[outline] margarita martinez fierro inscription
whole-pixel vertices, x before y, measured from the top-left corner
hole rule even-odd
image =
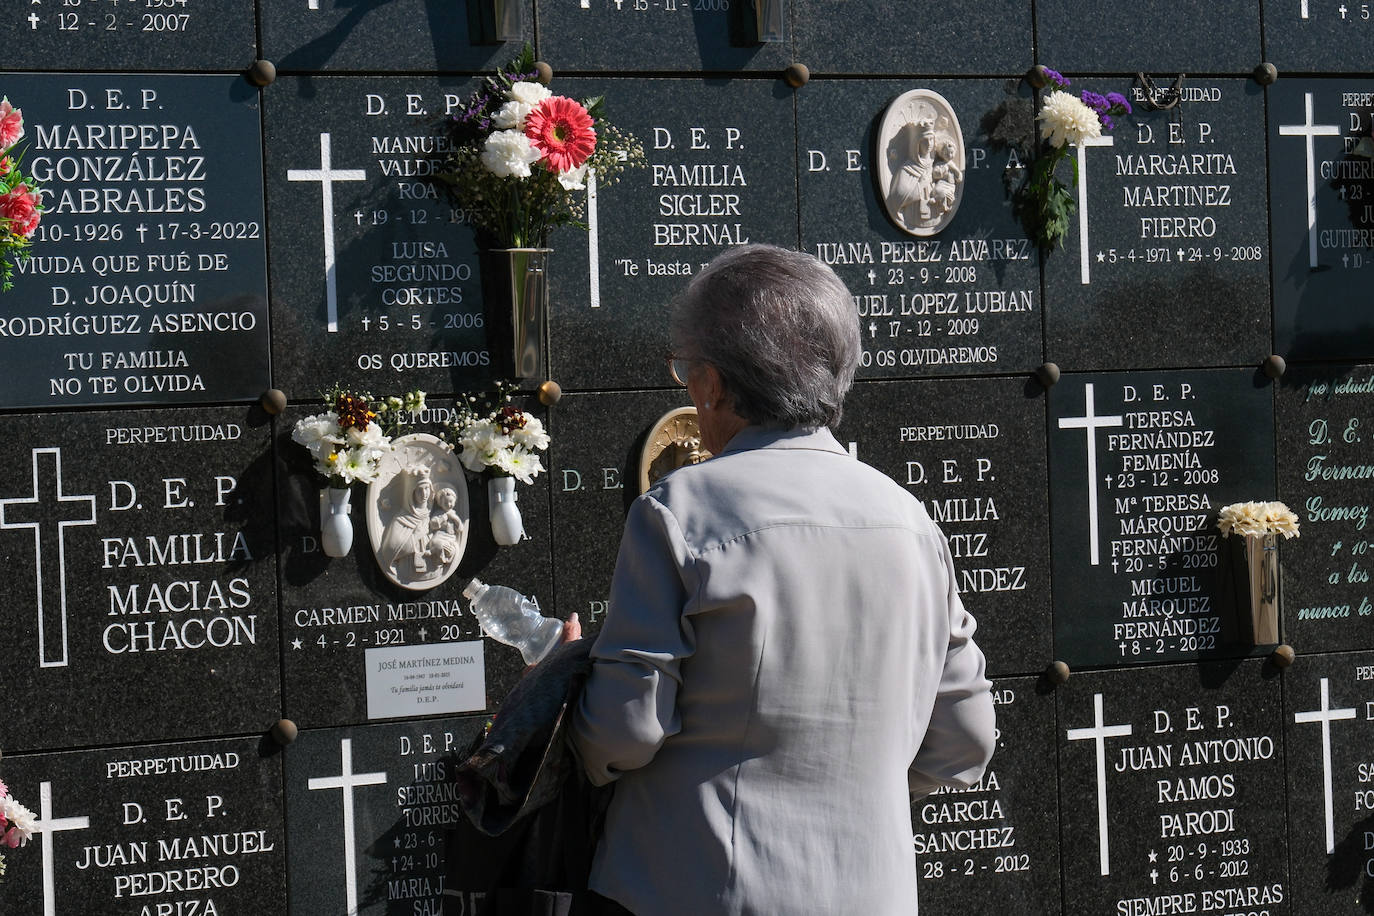
[[[24,94],[28,133],[25,166],[44,187],[48,211],[35,234],[34,256],[16,266],[16,284],[0,326],[0,354],[11,371],[3,400],[11,406],[203,401],[256,396],[267,382],[264,230],[261,195],[244,191],[259,186],[260,145],[257,110],[234,96],[235,79],[219,77],[74,78],[30,75],[9,78],[8,92]],[[232,349],[235,360],[219,358]]]

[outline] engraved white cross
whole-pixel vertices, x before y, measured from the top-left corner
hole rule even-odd
[[[585,180],[587,199],[587,210],[588,246],[590,285],[589,290],[590,308],[600,308],[599,281],[599,251],[597,193],[596,176],[594,170],[589,168],[586,173]]]
[[[327,131],[320,134],[321,157],[321,167],[317,169],[291,169],[287,171],[287,181],[317,181],[321,183],[323,204],[323,234],[327,308],[327,330],[334,333],[338,331],[337,302],[337,289],[332,182],[337,181],[359,181],[367,178],[363,169],[351,169],[335,170],[331,168],[330,135]]]
[[[1096,745],[1096,766],[1098,822],[1100,853],[1100,871],[1103,876],[1110,874],[1109,859],[1106,783],[1105,739],[1109,737],[1123,737],[1132,734],[1132,726],[1128,724],[1122,725],[1104,726],[1103,695],[1097,692],[1094,696],[1095,725],[1091,728],[1067,729],[1067,740],[1094,740]]]
[[[31,25],[31,30],[37,30],[40,21],[40,17],[32,11],[27,18]]]
[[[1334,852],[1334,846],[1330,727],[1331,720],[1355,719],[1357,711],[1353,708],[1331,709],[1329,705],[1329,690],[1327,677],[1320,680],[1321,710],[1295,713],[1295,722],[1300,723],[1320,722],[1322,731],[1323,781],[1325,808],[1326,850],[1329,855]]]
[[[1314,109],[1312,92],[1305,93],[1305,123],[1300,125],[1279,125],[1279,133],[1283,136],[1301,136],[1305,137],[1306,153],[1306,175],[1307,209],[1310,267],[1315,269],[1318,265],[1316,221],[1316,197],[1314,136],[1340,136],[1340,128],[1335,125],[1314,125]]]
[[[351,739],[341,739],[341,774],[337,777],[312,778],[307,782],[310,790],[343,789],[343,810],[346,904],[346,916],[354,916],[357,912],[357,892],[353,788],[358,786],[382,784],[387,783],[387,774],[383,772],[356,774],[352,772]]]
[[[65,567],[65,535],[67,527],[92,525],[96,523],[95,495],[68,495],[63,492],[61,453],[59,447],[32,448],[32,496],[0,499],[0,529],[32,529],[34,541],[34,567],[38,628],[39,668],[64,667],[68,664],[66,611],[67,607]],[[57,518],[57,567],[44,563],[43,527],[64,503],[75,503],[68,517]],[[40,455],[51,459],[53,470],[49,492],[40,493]],[[56,595],[57,615],[45,614],[45,582],[49,611]],[[21,506],[32,507],[33,512],[22,512]],[[17,520],[14,516],[28,516],[29,520]]]
[[[1080,244],[1081,284],[1086,285],[1090,283],[1090,262],[1088,242],[1087,185],[1087,173],[1085,147],[1111,147],[1114,139],[1110,136],[1101,136],[1096,138],[1084,139],[1077,147],[1076,151],[1078,170],[1078,212]]]
[[[1099,565],[1098,505],[1096,448],[1095,433],[1097,428],[1123,426],[1121,415],[1095,416],[1093,384],[1088,382],[1085,386],[1086,411],[1083,417],[1060,418],[1058,422],[1059,428],[1084,428],[1087,435],[1087,460],[1089,529],[1090,543],[1090,565]]]
[[[54,834],[63,831],[88,829],[90,825],[88,816],[54,818],[52,808],[52,782],[40,782],[39,799],[39,818],[35,823],[34,832],[41,834],[44,910],[44,916],[55,916]]]

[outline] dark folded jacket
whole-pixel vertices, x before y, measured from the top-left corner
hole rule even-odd
[[[611,789],[591,787],[565,737],[566,727],[591,666],[590,640],[578,640],[558,647],[519,682],[502,704],[491,729],[468,749],[455,774],[461,802],[468,820],[448,832],[444,916],[576,916],[586,909],[587,879]]]

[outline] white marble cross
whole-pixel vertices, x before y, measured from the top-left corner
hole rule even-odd
[[[34,567],[40,668],[65,667],[68,663],[67,636],[67,604],[65,558],[65,534],[68,527],[93,525],[96,521],[95,495],[70,495],[63,492],[61,451],[58,447],[32,448],[32,492],[31,496],[0,499],[0,529],[32,529],[34,541]],[[43,527],[56,521],[57,551],[56,563],[45,562],[42,541]],[[40,456],[51,461],[52,475],[40,475]],[[40,477],[44,478],[44,491],[40,491]],[[75,504],[65,509],[63,504]]]
[[[39,799],[39,818],[35,823],[34,832],[41,834],[43,885],[43,908],[44,916],[55,916],[55,871],[54,834],[63,831],[88,829],[90,825],[88,816],[54,818],[52,808],[52,782],[40,782]]]
[[[382,784],[387,783],[387,773],[381,772],[356,774],[352,772],[351,739],[341,739],[341,774],[336,777],[309,778],[308,785],[309,790],[343,789],[343,811],[346,905],[346,916],[357,916],[357,887],[355,841],[355,823],[353,789],[359,786]]]
[[[1123,737],[1132,734],[1132,725],[1104,726],[1103,695],[1097,692],[1094,696],[1095,727],[1067,729],[1067,740],[1094,740],[1096,745],[1097,804],[1100,854],[1100,873],[1104,876],[1110,874],[1107,814],[1105,742],[1107,737]]]
[[[332,182],[338,181],[359,181],[367,178],[363,169],[333,169],[331,161],[331,135],[323,131],[320,135],[321,163],[320,169],[288,169],[287,180],[292,182],[317,181],[321,183],[323,204],[323,235],[327,309],[327,331],[338,332],[337,284],[336,271]]]
[[[1097,465],[1095,432],[1097,428],[1121,427],[1124,419],[1120,415],[1094,416],[1094,390],[1092,382],[1085,385],[1086,416],[1062,418],[1057,421],[1060,429],[1085,429],[1087,436],[1087,464],[1090,553],[1090,565],[1099,566]]]
[[[1357,715],[1354,708],[1331,709],[1329,705],[1329,690],[1327,677],[1320,680],[1321,709],[1317,711],[1300,712],[1295,713],[1295,723],[1321,722],[1322,732],[1323,782],[1325,809],[1326,851],[1330,855],[1334,850],[1333,809],[1330,722],[1336,720],[1354,719]]]
[[[599,275],[599,251],[597,193],[596,175],[593,169],[588,168],[585,177],[587,200],[586,212],[588,233],[589,281],[590,308],[600,308]]]
[[[1077,147],[1076,151],[1078,170],[1078,211],[1080,246],[1081,282],[1084,286],[1090,284],[1090,257],[1088,237],[1087,193],[1087,161],[1084,147],[1109,147],[1113,145],[1113,138],[1107,134],[1096,138],[1084,139]]]
[[[1279,133],[1283,136],[1301,136],[1305,138],[1306,152],[1306,174],[1307,212],[1309,243],[1309,257],[1310,267],[1314,269],[1318,266],[1316,220],[1316,177],[1314,136],[1340,136],[1340,128],[1336,125],[1322,125],[1314,124],[1314,109],[1312,93],[1308,92],[1303,94],[1305,99],[1305,123],[1300,125],[1279,125]]]

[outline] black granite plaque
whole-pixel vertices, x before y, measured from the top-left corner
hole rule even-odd
[[[1017,104],[1015,82],[924,80],[917,82],[876,81],[811,83],[798,93],[799,172],[801,183],[801,228],[803,249],[832,265],[854,294],[864,348],[859,371],[862,377],[904,377],[1026,370],[1043,362],[1038,253],[1013,215],[1003,179],[1007,169],[1021,162],[1004,148],[992,149],[985,129],[1000,120],[994,111]],[[941,94],[959,119],[967,156],[962,197],[952,222],[932,238],[917,238],[894,226],[883,205],[887,190],[877,187],[875,153],[879,126],[890,101],[917,87]],[[1021,103],[1026,108],[1025,129],[1030,128],[1028,91]]]
[[[1374,648],[1370,619],[1374,612],[1374,589],[1369,581],[1374,562],[1369,552],[1374,533],[1369,521],[1374,472],[1367,440],[1374,429],[1374,366],[1318,368],[1297,366],[1285,373],[1278,391],[1278,428],[1285,431],[1278,441],[1279,495],[1299,517],[1300,537],[1283,541],[1280,550],[1282,573],[1282,609],[1285,639],[1301,651],[1314,652]]]
[[[304,731],[285,752],[286,772],[287,835],[289,840],[290,912],[299,916],[340,914],[439,914],[444,911],[445,832],[464,820],[452,776],[459,754],[481,729],[484,718],[440,719],[357,728]]]
[[[1363,0],[1262,0],[1264,27],[1265,60],[1275,63],[1281,74],[1293,72],[1369,72],[1374,61],[1370,51],[1374,36],[1374,7]]]
[[[1218,509],[1233,502],[1269,499],[1274,492],[1272,395],[1269,380],[1252,370],[1200,370],[1171,372],[1067,375],[1049,391],[1050,498],[1052,509],[1055,639],[1057,654],[1071,665],[1134,664],[1262,651],[1254,648],[1248,613],[1240,619],[1231,553],[1216,526]]]
[[[1374,264],[1374,143],[1368,139],[1374,126],[1374,80],[1296,79],[1279,81],[1271,89],[1269,108],[1270,186],[1274,304],[1274,338],[1277,351],[1290,359],[1366,359],[1374,357],[1374,322],[1361,304]]]
[[[272,218],[275,382],[294,397],[309,397],[335,381],[372,391],[420,388],[430,392],[453,392],[479,387],[478,380],[490,375],[478,266],[471,231],[461,223],[434,178],[447,143],[441,127],[444,114],[466,101],[473,84],[467,82],[340,77],[278,80],[267,94],[269,212]]]
[[[639,494],[640,456],[646,439],[659,419],[670,410],[691,405],[684,389],[665,391],[635,391],[612,394],[582,393],[565,395],[551,412],[553,441],[549,453],[553,524],[553,555],[558,615],[564,618],[577,611],[585,633],[594,634],[608,609],[611,579],[617,557],[628,503]]]
[[[1063,248],[1048,254],[1045,271],[1048,354],[1064,368],[1113,368],[1257,364],[1269,349],[1264,147],[1259,137],[1264,116],[1263,90],[1252,80],[1190,79],[1180,89],[1183,101],[1168,110],[1150,110],[1147,98],[1164,99],[1173,85],[1161,79],[1151,97],[1137,81],[1076,79],[1070,91],[1120,92],[1134,109],[1098,142],[1070,153],[1078,159],[1077,214]],[[1070,164],[1063,164],[1061,178],[1068,178]]]
[[[9,4],[3,15],[5,30],[13,39],[6,51],[6,68],[45,70],[75,67],[85,71],[165,69],[188,70],[238,70],[256,58],[254,4],[249,0],[89,0],[70,0],[46,4],[31,2]]]
[[[451,3],[426,0],[292,0],[261,5],[262,57],[273,61],[279,69],[297,71],[403,71],[444,72],[495,69],[519,53],[521,38],[502,43],[492,31],[493,0],[455,0]],[[520,33],[524,41],[533,41],[533,0],[518,0]]]
[[[1038,61],[1065,73],[1081,71],[1118,73],[1144,70],[1169,73],[1171,78],[1180,73],[1249,73],[1260,59],[1260,26],[1254,3],[1243,0],[1219,0],[1205,5],[1181,4],[1167,0],[1114,1],[1093,6],[1090,14],[1072,0],[1037,0],[1035,8]]]
[[[626,80],[556,80],[553,90],[578,98],[604,95],[610,122],[634,134],[644,145],[648,167],[629,171],[587,208],[587,231],[568,227],[552,234],[550,341],[552,376],[568,389],[666,386],[667,303],[706,262],[726,248],[752,241],[796,247],[793,92],[780,81]]]
[[[6,444],[0,472],[0,555],[10,572],[9,599],[0,610],[9,661],[0,672],[0,686],[17,711],[5,727],[7,748],[30,750],[256,731],[279,716],[279,684],[261,672],[272,670],[278,656],[268,431],[245,409],[219,408],[182,411],[15,415],[5,418]]]
[[[252,399],[268,386],[268,331],[258,95],[243,78],[218,76],[84,76],[8,75],[4,92],[25,111],[24,167],[44,188],[45,215],[33,235],[32,258],[18,265],[0,325],[0,359],[9,371],[0,406],[14,407],[223,401]]]
[[[1061,913],[1057,817],[1046,815],[1057,808],[1056,786],[1049,763],[1055,756],[1055,713],[1053,696],[1037,690],[1037,679],[1013,678],[994,680],[993,695],[997,717],[997,747],[988,770],[977,784],[964,790],[942,790],[912,804],[913,838],[918,866],[921,912],[931,915],[1004,912],[1009,901],[1016,900],[1016,913],[1049,915]]]
[[[1059,780],[1065,914],[1240,913],[1286,914],[1294,897],[1289,887],[1282,804],[1284,753],[1279,679],[1264,662],[1251,661],[1078,674],[1059,690]],[[1293,912],[1309,912],[1299,901]]]
[[[873,0],[794,0],[797,50],[796,59],[806,62],[812,73],[855,73],[888,75],[901,73],[952,74],[1023,73],[1031,64],[1031,6],[1019,0],[983,0],[959,5],[958,9],[888,4]]]
[[[540,603],[546,615],[553,617],[549,509],[550,475],[539,475],[531,486],[517,484],[517,497],[527,537],[514,547],[498,547],[491,537],[486,484],[477,479],[468,482],[467,497],[471,514],[465,551],[456,572],[442,584],[425,590],[404,589],[384,577],[367,532],[367,486],[355,485],[351,497],[354,541],[348,556],[330,559],[319,547],[321,478],[313,471],[309,452],[289,439],[294,421],[315,409],[293,407],[281,416],[278,438],[279,472],[278,529],[281,546],[283,679],[286,715],[302,727],[336,726],[396,717],[435,714],[389,689],[409,686],[397,680],[410,655],[441,659],[438,669],[449,671],[462,683],[439,703],[458,703],[447,714],[495,708],[519,678],[525,667],[519,651],[485,637],[461,592],[471,578],[511,587]],[[418,416],[412,432],[437,434],[439,423],[452,419],[452,409],[437,398]],[[378,705],[379,692],[399,699]]]
[[[793,59],[787,2],[767,4],[783,7],[781,40],[760,42],[750,0],[546,0],[539,4],[540,26],[539,53],[557,69],[608,72],[708,70],[719,71],[760,70],[782,71]]]
[[[958,588],[968,609],[980,623],[977,638],[995,674],[1041,671],[1051,659],[1047,531],[1046,474],[1043,451],[1038,445],[1044,429],[1044,400],[1039,387],[1014,378],[880,383],[859,382],[850,393],[838,436],[861,460],[885,472],[921,500],[948,539],[956,568]]]
[[[1368,912],[1374,897],[1374,749],[1374,654],[1364,652],[1335,655],[1302,656],[1301,663],[1285,675],[1287,758],[1288,840],[1291,856],[1293,900],[1300,901],[1301,911],[1316,916]]]
[[[282,772],[279,758],[260,756],[258,739],[239,738],[174,744],[143,745],[49,754],[5,754],[3,776],[11,794],[40,818],[37,830],[25,848],[5,851],[8,869],[0,888],[0,909],[7,913],[83,913],[116,916],[248,916],[266,911],[285,896],[285,827],[282,814]]]

